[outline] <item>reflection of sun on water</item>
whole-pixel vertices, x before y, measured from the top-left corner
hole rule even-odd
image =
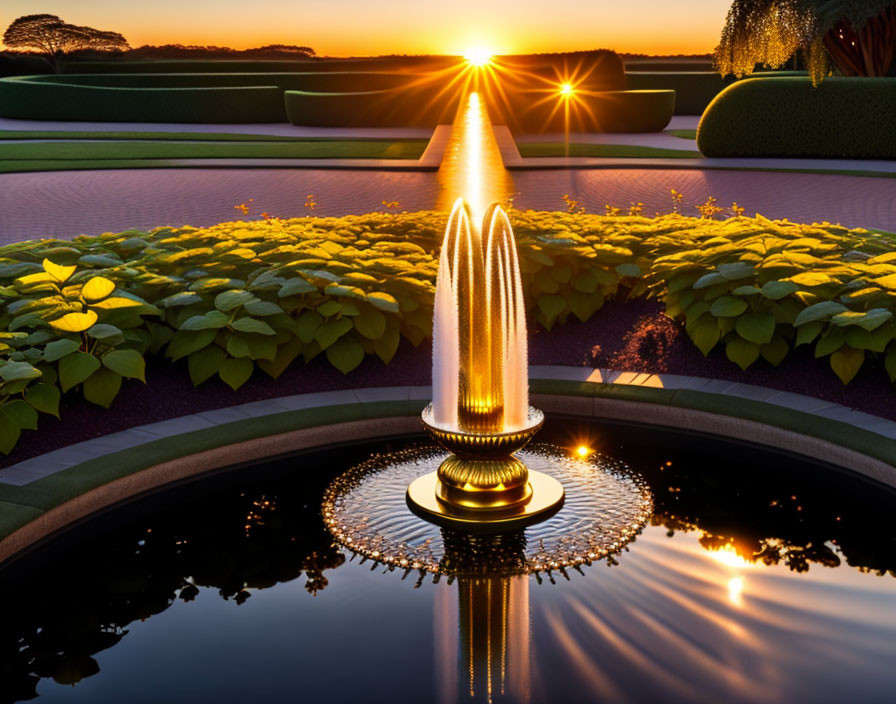
[[[710,551],[707,553],[710,558],[732,569],[739,570],[753,566],[752,564],[737,553],[733,545],[728,544],[719,549]],[[738,574],[727,579],[727,592],[729,602],[735,606],[739,607],[743,605],[743,598],[742,598],[745,580],[742,575]]]

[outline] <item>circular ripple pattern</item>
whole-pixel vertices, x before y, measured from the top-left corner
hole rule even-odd
[[[324,520],[337,542],[351,551],[392,568],[450,575],[481,574],[523,574],[555,571],[590,563],[620,551],[641,529],[652,513],[652,496],[645,481],[623,463],[595,454],[588,458],[570,457],[559,446],[535,445],[515,455],[530,468],[558,479],[567,491],[564,506],[556,515],[541,523],[514,532],[497,535],[466,534],[436,526],[412,514],[405,501],[407,486],[417,477],[436,470],[448,453],[431,445],[373,457],[336,478],[326,490],[322,507]]]

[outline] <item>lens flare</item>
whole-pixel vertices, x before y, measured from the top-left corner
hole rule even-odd
[[[562,96],[567,97],[571,96],[574,92],[574,88],[572,84],[567,82],[568,83],[563,83],[560,87],[559,91]]]
[[[469,49],[465,52],[464,57],[468,63],[475,67],[483,68],[490,64],[493,55],[491,51],[482,47],[474,47]]]

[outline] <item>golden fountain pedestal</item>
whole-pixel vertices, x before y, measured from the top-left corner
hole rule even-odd
[[[439,525],[468,531],[495,532],[520,528],[546,519],[561,509],[564,499],[564,489],[557,480],[545,474],[530,470],[512,454],[523,448],[542,426],[544,418],[539,410],[531,408],[524,428],[498,433],[475,433],[435,426],[430,405],[422,414],[423,426],[436,442],[454,454],[444,460],[437,471],[420,477],[411,483],[407,491],[407,502],[411,510],[423,518]]]

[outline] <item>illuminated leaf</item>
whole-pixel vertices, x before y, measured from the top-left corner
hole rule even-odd
[[[88,301],[98,301],[107,297],[115,290],[115,284],[110,280],[104,277],[98,276],[90,279],[81,289],[81,295]]]
[[[357,341],[349,338],[345,338],[336,342],[326,349],[327,357],[331,364],[341,371],[343,374],[347,374],[354,369],[363,361],[364,355],[364,349]]]
[[[97,313],[89,309],[87,312],[77,312],[69,313],[55,320],[50,320],[50,325],[56,329],[68,332],[82,332],[86,330],[96,323],[98,318]]]
[[[755,343],[747,341],[738,336],[734,336],[726,345],[726,354],[729,360],[737,364],[742,370],[746,370],[759,357],[760,351],[760,346]]]
[[[67,266],[63,266],[55,264],[48,259],[44,259],[42,263],[44,270],[56,281],[61,283],[66,281],[73,275],[77,268],[77,265]]]

